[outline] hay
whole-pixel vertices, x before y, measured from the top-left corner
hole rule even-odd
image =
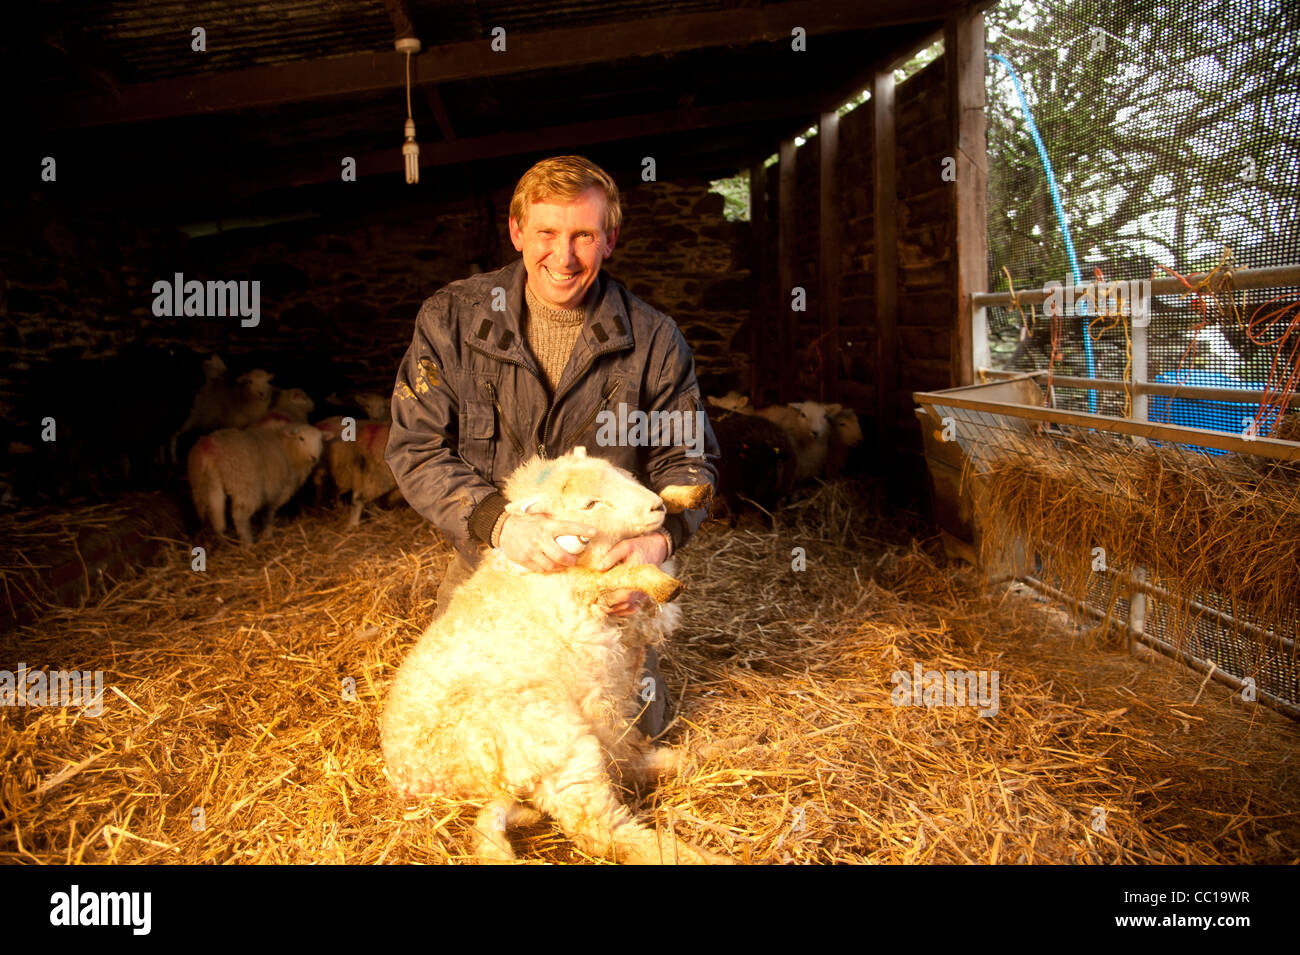
[[[942,565],[891,519],[872,514],[871,500],[842,481],[779,515],[777,528],[707,526],[684,555],[686,622],[664,665],[681,714],[666,736],[692,753],[683,772],[633,801],[643,820],[750,862],[1294,862],[1300,852],[1300,803],[1293,724],[1269,712],[1233,704],[1228,693],[1073,635],[1061,615],[1024,596],[984,593],[972,577]],[[0,659],[56,668],[103,669],[112,689],[98,719],[68,707],[0,709],[0,859],[5,861],[155,863],[445,862],[469,860],[474,810],[450,800],[399,798],[384,778],[376,725],[387,683],[431,615],[448,548],[412,512],[395,509],[349,532],[338,515],[303,517],[245,554],[230,546],[212,553],[206,574],[189,570],[188,544],[179,541],[168,565],[148,570],[82,611],[54,610],[0,646]],[[927,670],[998,670],[1001,681],[999,713],[983,719],[970,707],[893,706],[891,674],[919,663]],[[586,861],[544,822],[520,834],[516,847],[530,861]],[[793,570],[794,549],[803,548],[807,569]]]
[[[980,466],[977,502],[983,535],[981,558],[987,565],[1019,540],[1038,554],[1060,590],[1082,602],[1097,583],[1099,566],[1125,573],[1143,567],[1147,581],[1184,600],[1213,595],[1236,618],[1282,634],[1297,632],[1300,586],[1296,554],[1300,541],[1300,472],[1293,466],[1244,455],[1213,456],[1168,446],[1137,446],[1111,435],[1067,429],[1051,436],[1002,439]],[[1159,605],[1163,626],[1174,635],[1190,631],[1194,615],[1192,604],[1166,600]],[[1257,644],[1255,667],[1278,645],[1260,632],[1243,626],[1233,636]],[[1115,586],[1112,601],[1125,590]]]

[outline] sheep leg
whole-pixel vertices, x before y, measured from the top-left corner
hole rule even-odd
[[[584,598],[590,597],[590,602],[594,603],[601,595],[618,590],[630,589],[645,592],[659,603],[667,603],[676,598],[683,588],[682,583],[651,564],[633,565],[619,564],[607,571],[599,572],[583,568],[575,568],[571,571],[578,579],[580,592]]]
[[[680,752],[670,747],[653,747],[630,758],[619,766],[625,777],[640,783],[652,783],[661,777],[677,771],[682,761]]]
[[[585,781],[564,786],[558,793],[547,786],[533,798],[585,852],[598,856],[613,857],[621,862],[646,865],[665,864],[727,864],[730,860],[702,850],[668,833],[658,833],[639,824],[617,798],[612,785],[602,772]]]
[[[362,512],[366,502],[359,492],[354,490],[353,495],[348,523],[348,527],[358,527],[361,521]]]
[[[527,825],[537,822],[541,818],[541,814],[508,797],[500,797],[486,804],[476,818],[475,827],[477,836],[476,855],[482,860],[488,862],[508,862],[517,859],[507,835],[507,830],[512,827]]]
[[[251,546],[254,541],[251,524],[252,515],[258,509],[243,503],[238,503],[232,498],[231,507],[231,516],[242,545]]]

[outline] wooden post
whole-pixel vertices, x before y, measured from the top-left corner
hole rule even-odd
[[[751,306],[749,343],[750,365],[749,395],[751,407],[759,408],[761,386],[770,367],[763,354],[767,340],[767,294],[772,285],[768,280],[767,249],[769,234],[766,167],[761,157],[752,163],[750,170],[750,213],[752,249],[751,253],[753,297]]]
[[[819,384],[819,399],[824,402],[838,400],[840,281],[841,249],[841,203],[837,178],[839,113],[834,109],[821,113],[819,127],[820,160],[819,171],[819,284],[820,314],[819,353],[821,357],[821,374]]]
[[[953,320],[951,339],[952,384],[969,385],[975,381],[976,354],[986,363],[988,352],[983,308],[975,317],[971,294],[987,291],[987,171],[984,20],[982,11],[965,11],[951,15],[946,22],[944,37],[950,113],[956,177],[954,187],[956,311]]]
[[[892,69],[887,67],[874,74],[872,99],[874,123],[873,159],[874,201],[874,244],[876,287],[876,327],[877,441],[880,455],[888,460],[895,447],[897,430],[899,365],[897,320],[898,298],[898,204],[896,174],[895,87]]]
[[[791,308],[796,258],[795,210],[796,194],[796,145],[792,136],[780,143],[778,169],[779,178],[778,215],[778,286],[772,299],[777,305],[778,335],[779,401],[783,403],[791,399],[794,356],[793,312]]]

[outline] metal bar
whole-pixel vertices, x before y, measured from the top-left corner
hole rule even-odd
[[[1237,269],[1231,273],[1233,288],[1239,290],[1300,285],[1300,265]],[[1051,289],[1021,289],[1014,295],[1010,292],[979,293],[972,296],[972,305],[985,307],[1010,306],[1018,300],[1021,305],[1040,304],[1050,296]],[[1172,277],[1158,277],[1150,280],[1152,296],[1182,293],[1188,291],[1182,282]],[[1194,286],[1209,276],[1209,272],[1187,276],[1188,281]],[[1073,286],[1080,292],[1088,290],[1098,283],[1084,282]]]
[[[1190,654],[1155,639],[1144,633],[1137,638],[1149,648],[1177,660],[1190,668],[1202,673],[1207,673],[1220,682],[1239,691],[1245,688],[1244,681]],[[1106,619],[1123,630],[1124,624],[1112,616],[1066,594],[1030,575],[1026,575],[1023,580],[1049,596],[1086,613],[1096,619]],[[1300,719],[1300,707],[1256,685],[1255,690],[1259,701],[1266,701],[1276,709],[1295,719]]]
[[[1139,381],[1127,383],[1128,390],[1139,395],[1159,395],[1174,398],[1192,398],[1257,404],[1266,393],[1262,390],[1218,388],[1205,386],[1176,385]],[[1117,392],[1125,391],[1125,382],[1115,380],[1056,375],[1052,378],[1056,387],[1069,387]],[[1300,392],[1287,397],[1287,403],[1300,406]]]
[[[961,408],[1056,424],[1068,424],[1106,432],[1126,434],[1173,443],[1212,447],[1220,450],[1257,455],[1283,461],[1300,461],[1300,443],[1264,438],[1245,438],[1234,434],[1178,425],[1144,422],[1089,413],[967,398],[951,392],[916,392],[913,396],[917,403]]]
[[[1275,644],[1278,648],[1294,652],[1296,648],[1295,641],[1282,634],[1267,630],[1243,620],[1239,620],[1231,615],[1190,597],[1178,595],[1147,581],[1144,571],[1140,580],[1130,579],[1129,583],[1148,595],[1173,602],[1183,603],[1202,614],[1209,614],[1226,626],[1247,631],[1263,641]]]

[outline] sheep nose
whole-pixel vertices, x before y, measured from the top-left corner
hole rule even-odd
[[[662,500],[658,500],[655,506],[651,508],[651,513],[656,513],[665,511],[665,505]]]

